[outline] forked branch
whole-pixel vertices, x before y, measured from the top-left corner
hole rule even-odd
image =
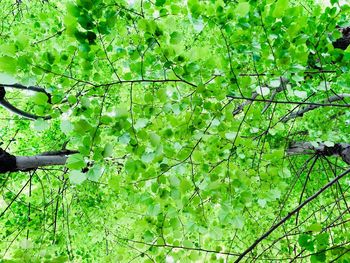
[[[275,230],[280,226],[285,223],[285,222],[299,211],[305,206],[309,203],[315,199],[326,190],[336,183],[342,178],[349,173],[350,173],[350,169],[348,169],[342,173],[325,185],[314,194],[308,198],[290,212],[283,218],[280,221],[275,224],[267,231],[261,236],[253,242],[253,244],[246,249],[235,261],[236,263],[239,262],[249,253],[261,242],[265,239]]]

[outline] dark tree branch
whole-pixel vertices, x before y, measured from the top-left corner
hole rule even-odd
[[[259,99],[255,98],[255,99],[247,97],[236,96],[232,95],[227,95],[227,98],[235,99],[248,100],[254,102],[261,102],[265,103],[269,102],[279,104],[285,104],[304,105],[312,105],[322,107],[333,107],[350,108],[350,105],[346,104],[342,104],[324,103],[311,102],[293,101],[283,101],[279,100],[263,99]]]
[[[6,92],[5,87],[25,90],[29,90],[46,94],[48,97],[48,102],[51,103],[51,95],[41,88],[32,86],[27,87],[20,84],[0,84],[0,105],[6,109],[20,116],[28,119],[35,120],[41,118],[45,119],[46,120],[51,118],[51,116],[40,116],[29,113],[21,110],[14,106],[6,100]]]
[[[255,241],[254,241],[252,245],[247,248],[235,261],[235,263],[239,262],[249,253],[261,242],[266,238],[275,230],[280,226],[285,223],[285,222],[309,203],[315,199],[322,193],[330,187],[336,183],[342,178],[350,172],[350,169],[348,169],[342,173],[325,185],[314,194],[308,198],[303,202],[286,215],[286,216],[273,226]]]
[[[283,122],[286,122],[290,120],[298,117],[302,117],[306,112],[319,108],[322,104],[323,103],[319,103],[314,105],[309,105],[300,109],[297,112],[293,112],[289,114],[289,115],[282,119]],[[330,103],[341,100],[344,100],[344,98],[349,98],[350,96],[350,94],[338,94],[340,95],[335,95],[330,97],[323,102],[325,103],[329,102]],[[349,107],[350,105],[346,104],[344,105]]]
[[[51,94],[47,92],[44,88],[33,86],[26,86],[16,83],[14,84],[0,84],[0,86],[7,88],[11,88],[24,90],[28,90],[36,92],[44,93],[48,98],[48,103],[51,103]]]
[[[51,116],[44,116],[44,117],[32,114],[21,110],[17,108],[11,104],[7,101],[3,99],[4,100],[0,100],[0,105],[4,108],[19,116],[32,120],[36,120],[40,118],[47,120],[51,118]]]

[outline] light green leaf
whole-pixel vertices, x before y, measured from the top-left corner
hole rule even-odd
[[[70,171],[70,173],[69,178],[71,183],[77,185],[78,185],[85,181],[86,179],[86,174],[85,174],[80,171],[74,170]]]
[[[94,181],[97,182],[103,173],[104,171],[103,167],[102,167],[99,165],[94,165],[93,167],[88,170],[90,171],[88,171],[86,176],[90,181]]]
[[[321,224],[317,223],[315,223],[311,224],[311,225],[307,227],[307,231],[318,232],[319,232],[323,229],[322,228]]]
[[[287,9],[289,4],[289,0],[278,0],[275,5],[274,7],[273,16],[276,17],[281,17],[284,13],[286,9]]]
[[[103,157],[109,157],[113,155],[113,145],[111,143],[107,143],[104,148],[103,153]]]
[[[244,223],[244,217],[243,217],[239,215],[235,216],[234,216],[231,221],[232,222],[232,226],[237,229],[243,229]]]
[[[74,127],[72,123],[68,120],[62,120],[60,126],[61,131],[67,135],[72,131],[73,131]]]
[[[250,7],[250,6],[249,2],[240,2],[237,6],[235,10],[235,14],[242,17],[246,16],[248,14]]]
[[[237,134],[236,132],[228,132],[230,133],[225,133],[225,138],[226,138],[230,140],[234,140]]]
[[[44,131],[50,127],[49,123],[47,123],[49,122],[42,119],[38,119],[33,122],[34,129],[41,132],[42,131]]]
[[[0,72],[8,73],[11,74],[15,74],[17,70],[17,61],[13,57],[7,56],[0,56]]]
[[[80,154],[72,154],[74,155],[70,155],[67,160],[66,163],[67,168],[72,169],[78,170],[84,168],[86,165],[84,159],[84,157]]]
[[[334,142],[329,141],[325,141],[324,144],[328,147],[333,147],[335,145]]]
[[[305,91],[294,90],[294,95],[302,99],[306,99],[307,97],[307,92]]]

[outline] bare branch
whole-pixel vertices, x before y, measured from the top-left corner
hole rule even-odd
[[[284,118],[283,117],[282,122],[286,122],[290,120],[298,117],[302,117],[306,112],[319,108],[322,104],[322,101],[321,103],[313,105],[309,105],[300,109],[296,112],[293,112]],[[346,98],[350,97],[350,94],[338,94],[340,95],[335,95],[328,98],[329,99],[324,100],[324,104],[325,103],[329,102],[330,103],[342,100],[344,100],[344,98]],[[350,106],[350,105],[346,104],[344,105],[349,106]]]
[[[281,77],[280,78],[280,85],[276,88],[274,89],[272,94],[270,100],[265,100],[267,103],[262,111],[263,114],[269,107],[273,101],[277,93],[281,92],[282,91],[286,88],[286,84],[290,81],[288,79]],[[253,92],[252,96],[244,102],[242,103],[232,112],[233,116],[234,116],[240,113],[244,108],[246,106],[250,104],[255,101],[259,101],[256,99],[259,94],[257,92]],[[231,98],[233,97],[229,96],[227,97],[231,97]]]
[[[314,194],[308,198],[303,202],[286,215],[286,216],[273,226],[261,236],[238,257],[235,261],[235,263],[239,262],[249,253],[261,242],[266,238],[275,230],[280,226],[285,223],[285,222],[309,203],[315,199],[322,193],[336,183],[342,178],[349,173],[350,173],[350,169],[348,169],[342,173],[325,185]]]

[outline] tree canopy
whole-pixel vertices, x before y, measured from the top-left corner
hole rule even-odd
[[[290,262],[350,262],[349,208],[350,182],[349,178],[350,150],[350,72],[350,6],[333,0],[326,6],[310,0],[186,0],[62,0],[2,0],[0,11],[0,102],[2,106],[0,128],[0,253],[3,262]]]

